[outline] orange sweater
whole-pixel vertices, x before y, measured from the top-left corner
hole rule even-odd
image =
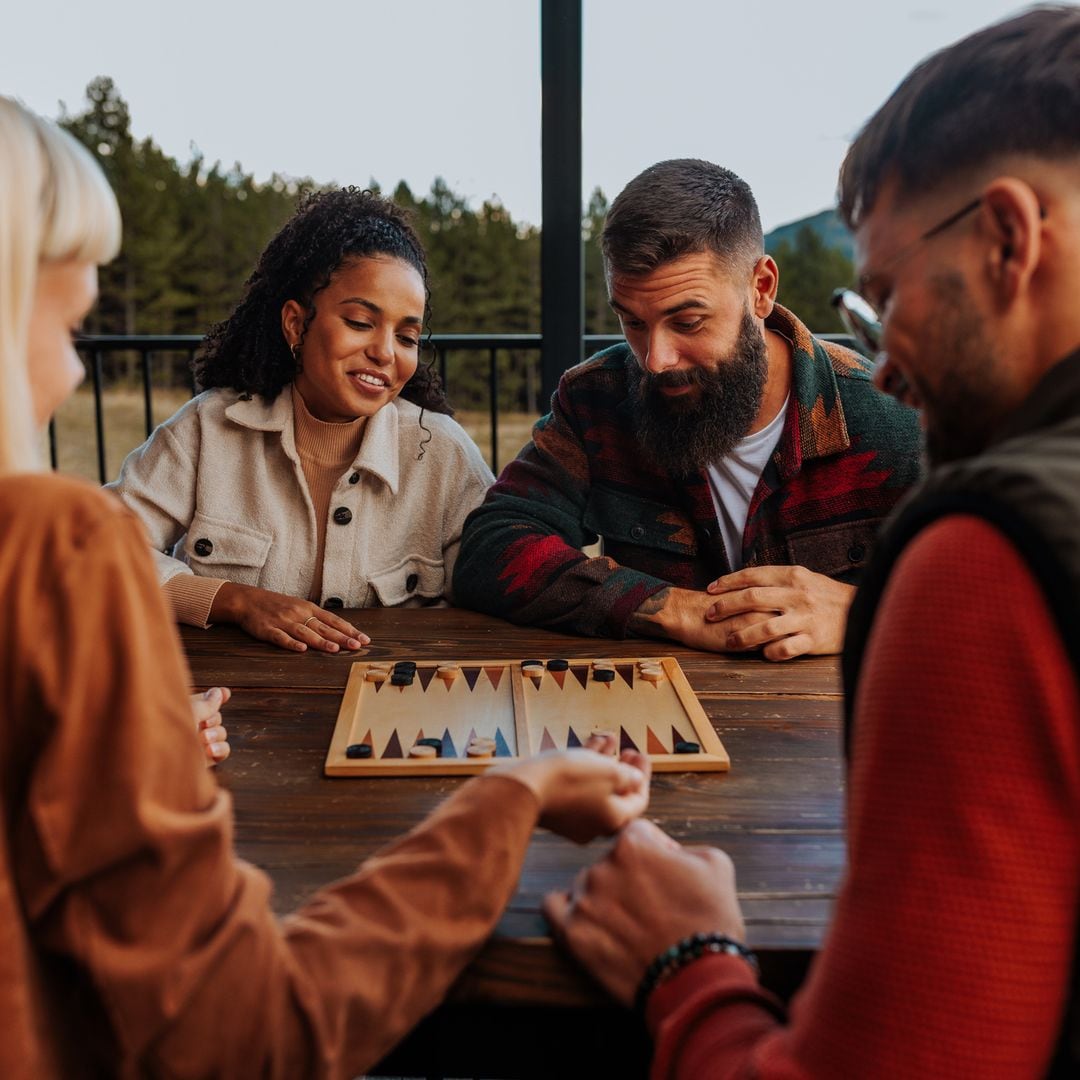
[[[512,778],[488,777],[467,783],[425,823],[279,924],[270,911],[266,876],[233,856],[230,800],[204,766],[187,698],[188,673],[140,526],[118,500],[79,482],[48,475],[0,477],[0,930],[0,1076],[10,1079],[108,1075],[353,1077],[377,1060],[436,1003],[489,934],[512,891],[538,812],[534,794]]]
[[[867,650],[856,708],[855,752],[849,779],[849,866],[827,942],[783,1027],[778,1004],[758,988],[745,963],[729,957],[708,958],[691,965],[652,995],[648,1017],[657,1042],[653,1077],[699,1079],[731,1076],[841,1078],[977,1077],[982,1080],[1043,1075],[1063,1022],[1080,900],[1080,703],[1076,679],[1039,588],[1012,546],[992,526],[972,517],[951,517],[924,530],[903,554],[891,578]]]

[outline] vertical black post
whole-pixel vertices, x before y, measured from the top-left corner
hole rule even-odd
[[[542,408],[545,412],[562,372],[583,359],[584,301],[583,258],[581,231],[582,205],[582,0],[541,0],[542,152],[541,330],[542,334],[541,372]]]
[[[104,381],[101,349],[95,349],[92,356],[93,364],[92,370],[93,374],[95,429],[97,445],[97,459],[100,484],[105,484],[107,480],[103,404],[103,385]]]
[[[148,349],[142,349],[140,358],[143,382],[144,408],[144,416],[146,437],[149,438],[154,429],[152,395],[152,376],[151,353]]]
[[[497,350],[491,347],[489,355],[490,420],[491,430],[491,470],[497,475],[499,470],[498,459],[498,412],[499,384],[497,358]]]

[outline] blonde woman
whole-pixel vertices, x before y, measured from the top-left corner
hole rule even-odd
[[[468,782],[417,830],[351,876],[321,892],[283,925],[271,915],[266,877],[231,854],[231,810],[192,738],[185,665],[141,527],[121,502],[81,482],[40,472],[38,430],[82,376],[71,338],[95,297],[96,267],[119,247],[119,218],[114,198],[90,155],[69,136],[7,99],[0,98],[0,547],[0,949],[0,1076],[41,1078],[89,1075],[355,1076],[378,1058],[435,1004],[486,937],[513,890],[531,832],[538,823],[580,840],[618,829],[647,804],[647,762],[580,751],[534,759]]]

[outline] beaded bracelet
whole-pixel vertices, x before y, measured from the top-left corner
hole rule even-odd
[[[687,937],[660,953],[647,968],[635,996],[635,1009],[643,1014],[649,997],[656,987],[674,976],[680,970],[706,954],[726,954],[740,957],[748,963],[756,975],[760,972],[756,955],[743,944],[724,934],[699,932]]]

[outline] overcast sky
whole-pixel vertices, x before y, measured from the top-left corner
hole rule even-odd
[[[84,107],[84,87],[95,75],[110,75],[130,105],[136,137],[151,136],[167,153],[187,162],[195,145],[209,161],[236,162],[262,180],[275,171],[325,182],[365,183],[372,177],[390,189],[403,177],[417,193],[427,192],[436,174],[475,203],[496,194],[518,220],[540,222],[539,2],[533,0],[259,0],[8,0],[0,49],[0,90],[55,118],[60,100],[73,112]],[[598,185],[611,197],[642,168],[665,157],[692,156],[717,161],[744,176],[757,195],[766,229],[832,205],[838,166],[851,137],[914,63],[929,52],[1025,6],[998,0],[897,0],[888,4],[856,0],[776,0],[739,4],[716,0],[584,0],[584,196]]]

